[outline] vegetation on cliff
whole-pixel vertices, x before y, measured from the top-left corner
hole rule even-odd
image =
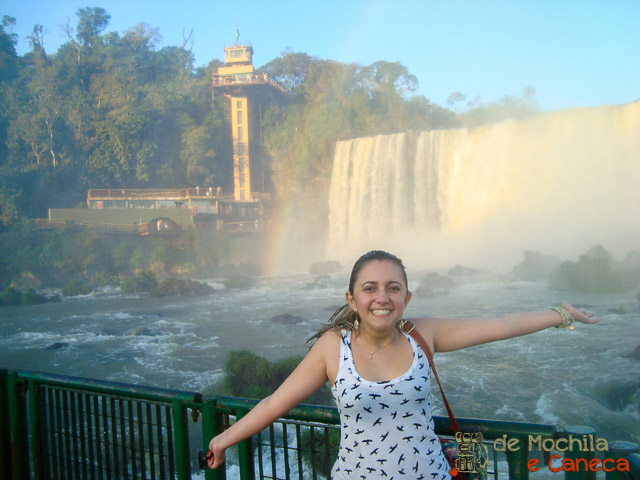
[[[176,271],[188,271],[190,277],[207,276],[222,274],[230,269],[247,262],[250,252],[255,250],[262,240],[258,237],[248,237],[232,242],[224,232],[191,232],[180,237],[160,238],[102,235],[90,230],[80,231],[69,229],[42,230],[35,228],[27,221],[0,233],[0,288],[6,288],[17,282],[24,282],[25,277],[42,286],[64,288],[64,295],[85,294],[100,286],[109,285],[119,286],[127,292],[149,291],[157,286],[152,283],[153,278],[179,277]],[[190,268],[180,268],[186,265]]]
[[[224,365],[224,377],[222,387],[223,393],[227,395],[257,399],[261,399],[271,394],[289,375],[301,361],[303,357],[293,356],[272,362],[249,351],[240,350],[230,352]],[[321,405],[333,405],[329,389],[324,387],[309,398],[306,403]]]
[[[625,292],[637,287],[640,282],[640,253],[635,251],[628,253],[622,261],[616,260],[611,253],[601,245],[595,245],[579,257],[578,261],[562,260],[556,257],[543,254],[536,251],[525,251],[523,262],[515,266],[512,271],[514,278],[522,280],[547,280],[551,288],[586,293],[612,293]]]
[[[184,267],[181,271],[202,271],[205,265],[226,263],[226,238],[214,250],[195,240],[185,255],[193,253],[189,266],[171,246],[145,244],[135,241],[116,247],[102,256],[90,247],[104,242],[94,234],[74,235],[67,231],[39,236],[49,246],[19,243],[24,237],[23,219],[46,217],[48,207],[83,207],[88,188],[180,188],[208,185],[232,191],[232,144],[224,112],[223,97],[211,95],[211,71],[221,63],[215,58],[206,66],[196,67],[188,44],[158,48],[159,31],[143,23],[120,33],[108,31],[110,14],[101,7],[77,9],[76,26],[66,25],[67,41],[55,52],[46,52],[43,27],[36,24],[29,38],[30,51],[19,57],[15,47],[20,39],[11,31],[16,20],[5,15],[0,26],[0,231],[16,230],[3,238],[18,257],[26,259],[25,265],[34,263],[34,248],[46,267],[59,262],[65,281],[79,276],[90,284],[118,282],[117,275],[132,267],[139,271],[151,264],[164,271],[172,261]],[[379,61],[365,66],[315,58],[302,52],[286,51],[259,69],[289,90],[289,101],[266,108],[263,121],[267,184],[273,185],[278,212],[289,216],[302,234],[326,230],[326,198],[336,141],[361,136],[475,124],[534,111],[531,89],[521,99],[507,97],[497,104],[483,105],[479,101],[468,102],[461,92],[453,97],[448,108],[433,104],[426,97],[415,94],[418,81],[401,63]],[[13,259],[0,262],[0,280],[15,276]],[[88,278],[97,271],[110,271],[117,276]]]

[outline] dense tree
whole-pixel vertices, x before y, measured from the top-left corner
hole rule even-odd
[[[410,96],[418,87],[417,79],[401,64],[381,61],[365,66],[312,58],[305,54],[288,51],[260,69],[289,85],[295,94],[293,102],[283,106],[271,108],[265,116],[264,124],[266,148],[271,158],[276,194],[287,203],[296,205],[295,211],[288,214],[301,216],[295,220],[301,226],[306,224],[323,225],[327,221],[326,200],[332,168],[336,141],[363,136],[457,126],[458,122],[453,112],[433,105],[424,96]]]
[[[223,96],[211,95],[211,71],[221,63],[217,60],[195,69],[190,34],[185,34],[181,45],[160,47],[160,31],[142,22],[121,33],[108,31],[110,16],[102,7],[77,9],[75,27],[65,26],[67,41],[55,52],[45,51],[46,30],[36,24],[28,38],[31,50],[20,57],[16,52],[17,36],[11,31],[16,20],[5,15],[0,24],[0,229],[11,227],[24,234],[21,219],[43,217],[48,207],[71,207],[83,203],[88,188],[174,188],[217,185],[228,191],[232,188],[232,145],[225,116]],[[275,187],[276,207],[295,203],[297,216],[313,214],[299,223],[326,223],[326,201],[336,141],[363,136],[459,126],[471,126],[508,117],[521,118],[536,111],[532,88],[524,91],[522,97],[507,97],[487,105],[467,100],[462,93],[452,95],[450,105],[455,111],[432,104],[426,97],[415,94],[419,81],[401,63],[380,61],[365,66],[321,59],[289,49],[259,69],[287,90],[286,100],[263,109],[264,171],[273,177],[264,183]],[[42,264],[71,276],[72,272],[114,275],[115,270],[103,262],[108,259],[119,268],[145,269],[148,265],[150,251],[120,247],[113,255],[100,258],[91,252],[100,247],[98,238],[89,235],[64,237],[54,233],[38,249],[10,234],[6,239],[20,243],[19,253],[0,261],[0,277],[15,274],[18,268],[38,270]],[[200,245],[195,233],[192,262],[203,268],[224,263],[222,251],[232,247],[224,235],[211,240],[220,247],[217,252]],[[38,235],[30,231],[25,238],[36,239]],[[459,108],[466,101],[467,111]]]
[[[224,155],[230,151],[230,141],[224,127],[222,103],[213,103],[210,86],[210,73],[216,62],[199,72],[194,72],[193,57],[187,36],[183,45],[158,48],[161,38],[158,30],[140,23],[121,34],[106,31],[111,16],[102,8],[82,8],[77,11],[76,27],[66,26],[67,40],[53,56],[45,51],[43,26],[35,25],[29,39],[31,50],[20,58],[15,51],[17,37],[10,32],[15,19],[5,17],[0,28],[0,154],[0,219],[5,226],[23,215],[42,216],[48,207],[77,205],[88,188],[113,187],[180,187],[210,184],[223,184],[230,170]]]

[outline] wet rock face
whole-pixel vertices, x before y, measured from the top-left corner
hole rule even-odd
[[[297,324],[307,321],[304,317],[287,313],[283,313],[285,314],[280,314],[275,316],[270,319],[271,322],[287,325]]]

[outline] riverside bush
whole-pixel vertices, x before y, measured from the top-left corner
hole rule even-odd
[[[441,275],[435,272],[431,272],[424,276],[417,288],[415,290],[416,295],[425,297],[429,297],[440,294],[448,293],[448,289],[455,287],[455,282],[447,277]]]
[[[120,287],[122,293],[138,293],[149,292],[158,286],[158,282],[154,273],[149,271],[138,272],[134,277],[127,278],[121,282]]]
[[[203,283],[191,280],[182,280],[174,278],[169,278],[164,280],[153,289],[150,292],[150,296],[155,297],[172,296],[176,295],[189,296],[201,296],[213,293],[214,289],[205,283]]]
[[[30,288],[22,292],[12,287],[9,287],[0,293],[0,305],[6,306],[15,305],[29,305],[42,304],[48,301],[60,301],[59,297],[55,296],[49,299],[43,295],[37,294],[34,289]]]
[[[20,303],[20,293],[16,288],[9,287],[0,293],[0,304],[7,306],[12,305],[16,305]]]
[[[25,291],[21,293],[20,300],[20,304],[25,305],[43,304],[47,302],[47,298],[43,295],[37,294],[34,289],[30,288]]]
[[[224,366],[225,374],[223,381],[223,394],[239,397],[262,399],[271,394],[290,374],[302,360],[301,356],[288,357],[278,361],[272,362],[247,350],[229,352]],[[340,440],[339,430],[327,430],[315,428],[312,435],[310,428],[303,427],[300,446],[303,460],[308,465],[314,464],[321,471],[329,471],[335,460]],[[311,396],[304,403],[320,405],[334,405],[330,392],[325,386]],[[326,459],[324,454],[328,442],[329,451],[334,454]]]
[[[86,281],[79,279],[74,279],[66,282],[63,287],[62,292],[64,296],[70,296],[85,295],[91,293],[92,288]]]
[[[555,268],[550,275],[549,283],[551,287],[561,290],[569,290],[586,293],[614,293],[627,291],[637,285],[640,278],[640,270],[631,263],[616,262],[611,254],[599,245],[595,245],[587,253],[580,256],[578,262],[565,261]]]
[[[512,275],[519,280],[533,281],[538,280],[548,279],[551,274],[561,263],[561,259],[554,256],[546,255],[538,251],[528,250],[524,252],[524,261],[512,268]]]
[[[234,396],[258,399],[264,398],[274,392],[291,373],[302,360],[302,356],[292,356],[273,362],[246,350],[230,351],[224,365],[225,373],[222,386],[224,394]],[[319,405],[333,405],[331,394],[326,386],[313,394],[306,402]]]

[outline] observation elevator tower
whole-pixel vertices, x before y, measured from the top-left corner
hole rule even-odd
[[[225,63],[212,73],[212,86],[214,94],[219,93],[223,94],[225,99],[225,109],[230,117],[233,145],[234,199],[238,201],[248,201],[268,198],[268,181],[265,162],[262,150],[262,115],[267,105],[284,100],[286,95],[284,89],[268,78],[267,74],[256,74],[252,62],[253,48],[248,45],[241,45],[237,42],[233,46],[224,47]],[[236,30],[236,40],[239,35]]]

